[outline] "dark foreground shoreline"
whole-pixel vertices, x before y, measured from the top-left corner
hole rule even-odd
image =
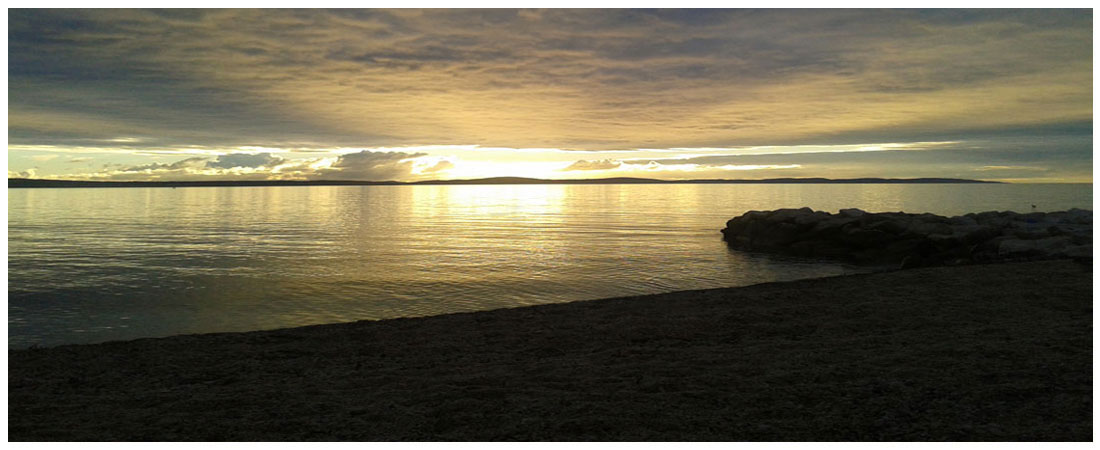
[[[198,335],[29,350],[9,350],[9,440],[715,440],[719,441],[990,440],[1088,441],[1092,439],[1092,268],[1069,260],[912,269],[910,270],[429,317],[315,326],[259,332]]]

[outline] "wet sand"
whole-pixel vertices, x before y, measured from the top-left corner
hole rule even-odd
[[[920,269],[428,317],[327,325],[257,332],[196,335],[9,352],[9,440],[27,440],[659,440],[778,441],[923,440],[1092,440],[1092,268],[1068,260]]]

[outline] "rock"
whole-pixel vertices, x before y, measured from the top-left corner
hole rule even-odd
[[[1025,226],[1011,229],[1010,234],[1018,238],[1032,240],[1046,238],[1051,236],[1051,234],[1048,227]]]
[[[800,209],[780,209],[768,216],[766,220],[769,222],[779,222],[790,221],[801,216],[812,214],[813,210],[809,208],[802,208]]]
[[[1072,244],[1072,238],[1068,236],[1057,236],[1040,239],[1008,239],[1001,242],[998,248],[998,254],[1002,256],[1021,256],[1044,257],[1051,257],[1061,254],[1061,251]]]
[[[965,216],[959,216],[951,217],[948,221],[948,223],[954,226],[977,226],[979,222],[969,215]]]
[[[915,215],[915,219],[925,223],[937,223],[946,224],[950,222],[949,218],[928,213],[923,213],[921,214]]]
[[[1051,255],[1067,247],[1072,244],[1072,237],[1068,236],[1058,236],[1054,237],[1049,237],[1035,240],[1034,242],[1036,249],[1045,255],[1049,254]]]
[[[921,220],[913,220],[910,224],[906,231],[906,232],[917,235],[944,234],[951,234],[954,230],[951,225],[945,223]]]
[[[1091,236],[1091,225],[1074,224],[1064,223],[1060,223],[1049,226],[1047,229],[1048,234],[1052,236],[1064,235],[1077,236]]]
[[[963,242],[964,233],[960,232],[956,232],[951,234],[931,234],[926,237],[936,248],[945,249],[960,247]]]
[[[890,234],[897,235],[905,232],[908,228],[905,223],[897,220],[890,220],[888,219],[869,224],[865,227]]]
[[[989,211],[975,214],[973,217],[979,224],[987,225],[997,227],[1003,227],[1010,223],[1013,219],[1004,213]]]
[[[1001,241],[997,248],[997,252],[1000,257],[1027,254],[1035,250],[1035,245],[1033,240],[1029,240],[1017,238],[1012,238]]]
[[[1065,212],[1065,223],[1084,224],[1092,225],[1092,211],[1075,208]]]
[[[817,222],[811,230],[812,233],[819,234],[834,234],[843,232],[845,226],[856,221],[856,219],[839,217],[833,216]]]
[[[1008,211],[1002,212],[990,211],[953,217],[945,217],[932,214],[909,214],[902,212],[870,213],[856,209],[842,209],[836,214],[804,208],[788,208],[771,211],[750,211],[728,221],[722,231],[727,244],[736,249],[782,253],[801,256],[844,259],[862,264],[899,264],[903,267],[994,261],[1004,259],[1069,257],[1091,262],[1092,211],[1077,209],[1061,212],[1020,214]]]
[[[910,255],[903,258],[898,268],[904,269],[908,269],[912,268],[921,267],[922,263],[921,258],[917,255]]]
[[[991,239],[1001,235],[1001,230],[997,228],[983,225],[978,225],[973,227],[967,226],[960,227],[959,231],[963,231],[964,235],[962,239],[965,244],[972,246]]]
[[[1065,248],[1060,251],[1060,254],[1070,258],[1074,258],[1074,259],[1091,261],[1093,253],[1092,250],[1092,245],[1073,245]]]
[[[795,216],[794,221],[797,225],[804,226],[814,226],[818,223],[830,218],[831,216],[827,213],[821,211],[819,212],[813,212],[810,214],[806,214]]]
[[[880,230],[861,228],[850,228],[844,232],[841,238],[841,242],[850,246],[857,248],[869,248],[882,245],[886,245],[896,239],[895,236]]]
[[[1041,223],[1047,220],[1048,214],[1041,212],[1032,212],[1034,213],[1023,214],[1020,219],[1026,223],[1032,224],[1037,223]]]

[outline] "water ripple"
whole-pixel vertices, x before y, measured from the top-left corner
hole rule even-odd
[[[251,330],[331,322],[417,316],[763,282],[846,273],[856,269],[842,265],[731,252],[722,242],[718,230],[732,217],[748,210],[807,206],[831,211],[852,206],[874,211],[903,210],[955,214],[981,210],[1030,208],[1032,202],[1051,210],[1091,206],[1091,185],[1020,186],[902,185],[753,186],[748,185],[551,186],[415,186],[132,189],[14,189],[8,191],[9,346],[52,345],[202,332]]]

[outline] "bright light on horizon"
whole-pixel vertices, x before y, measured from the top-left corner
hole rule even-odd
[[[241,146],[230,148],[203,148],[192,146],[171,149],[131,147],[116,148],[10,145],[9,162],[18,155],[33,162],[31,170],[9,171],[9,176],[57,179],[112,180],[232,179],[236,177],[280,179],[358,179],[354,174],[361,174],[366,181],[410,181],[517,177],[547,179],[574,179],[620,177],[644,177],[670,179],[703,178],[760,178],[793,177],[852,178],[873,177],[894,178],[905,177],[883,171],[881,167],[838,166],[820,162],[820,156],[896,152],[915,152],[965,148],[971,144],[963,140],[818,145],[722,147],[677,147],[662,149],[579,151],[550,148],[513,148],[470,145],[437,145],[315,148],[258,146]],[[983,179],[993,181],[1026,179],[1092,181],[1087,177],[1052,177],[1046,167],[1033,165],[987,164],[952,175],[922,174],[923,177]],[[96,168],[88,166],[89,157],[65,158],[65,154],[84,154],[101,153],[120,162]],[[353,167],[364,155],[372,155],[363,167]],[[236,159],[252,161],[251,165],[231,166]],[[813,165],[802,162],[803,158],[818,158]]]

